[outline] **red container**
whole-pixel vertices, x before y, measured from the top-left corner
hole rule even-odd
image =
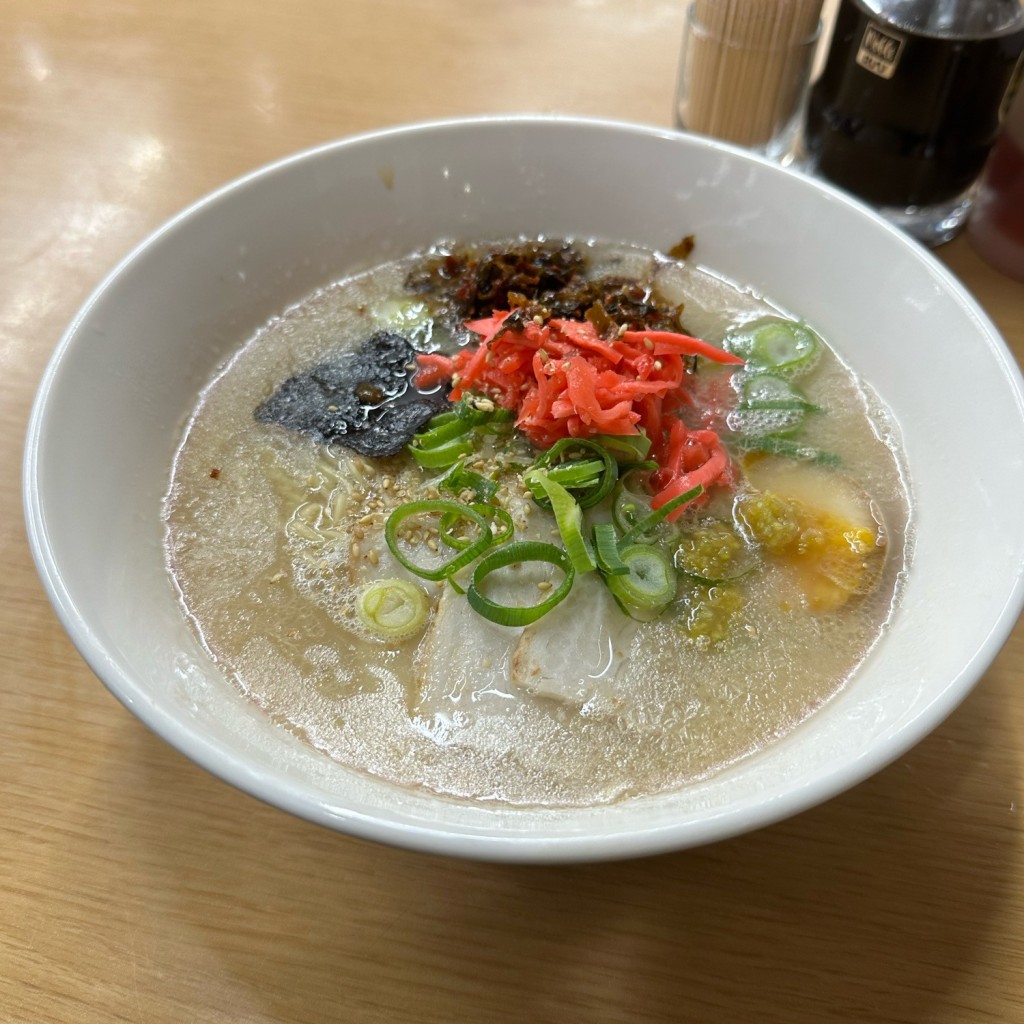
[[[1009,276],[1024,281],[1024,89],[1020,89],[987,162],[979,185],[974,207],[967,229],[972,244],[987,262]]]

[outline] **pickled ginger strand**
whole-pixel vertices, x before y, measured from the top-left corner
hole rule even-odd
[[[468,395],[483,396],[515,414],[515,425],[536,446],[547,450],[561,441],[602,436],[626,438],[646,436],[649,451],[635,450],[639,458],[651,454],[660,467],[655,498],[656,507],[699,483],[706,488],[728,473],[729,461],[714,430],[689,431],[675,413],[691,400],[685,384],[689,366],[698,356],[725,365],[742,366],[743,359],[688,335],[661,330],[623,331],[610,341],[603,340],[589,321],[514,319],[514,313],[498,311],[490,318],[468,322],[465,326],[483,337],[477,346],[464,348],[450,357],[435,353],[418,356],[417,386],[424,387],[451,380],[450,400],[456,402]],[[706,465],[703,473],[691,479],[688,474]]]

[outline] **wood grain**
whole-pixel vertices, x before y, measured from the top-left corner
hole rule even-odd
[[[0,46],[0,565],[0,1021],[15,1024],[142,1022],[642,1022],[1024,1022],[1024,851],[1021,834],[1024,628],[1020,625],[975,692],[943,726],[900,761],[841,798],[772,828],[709,848],[634,862],[583,867],[529,868],[460,863],[371,846],[292,819],[215,781],[153,736],[110,697],[81,661],[52,614],[30,561],[21,520],[20,452],[32,395],[50,352],[77,307],[120,256],[174,211],[232,176],[293,150],[371,127],[434,117],[519,110],[589,114],[669,125],[684,4],[662,0],[344,0],[285,3],[8,0]],[[941,251],[1024,360],[1024,286],[998,275],[961,239]]]

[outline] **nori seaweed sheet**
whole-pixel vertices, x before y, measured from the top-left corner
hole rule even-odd
[[[338,442],[365,456],[382,457],[398,454],[418,430],[435,414],[448,405],[446,388],[426,394],[417,390],[411,381],[416,351],[405,336],[382,330],[366,340],[358,349],[342,351],[306,372],[291,377],[254,411],[257,420],[312,435],[319,443]]]

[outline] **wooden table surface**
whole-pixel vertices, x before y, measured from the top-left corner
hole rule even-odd
[[[494,1021],[909,1022],[1024,1021],[1024,625],[1020,625],[974,693],[937,732],[881,774],[826,805],[769,829],[707,848],[608,866],[533,868],[465,863],[375,847],[288,817],[214,780],[151,734],[111,697],[80,660],[48,605],[30,559],[21,513],[20,459],[31,398],[51,350],[78,306],[117,259],[171,214],[226,180],[291,151],[358,131],[425,118],[510,111],[563,112],[669,125],[683,0],[263,0],[91,0],[6,0],[0,55],[0,490],[0,1022],[149,1022]],[[962,238],[940,251],[1024,360],[1024,287],[988,268]]]

